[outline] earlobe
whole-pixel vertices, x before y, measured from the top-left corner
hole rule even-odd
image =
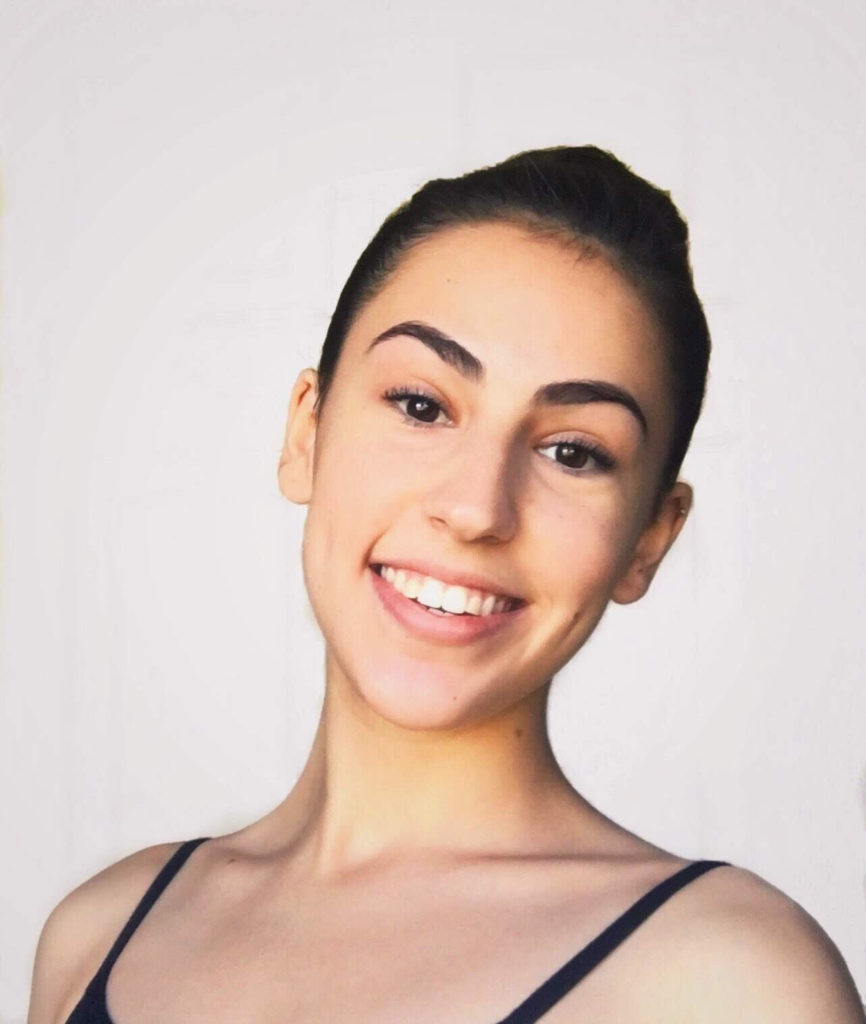
[[[639,539],[630,562],[611,593],[611,599],[618,604],[627,604],[639,600],[646,593],[659,566],[679,534],[693,502],[693,491],[690,485],[678,480],[664,498],[658,515],[644,530]]]
[[[308,504],[312,495],[316,433],[318,421],[315,405],[318,394],[318,377],[315,371],[308,368],[301,371],[294,386],[290,399],[283,446],[278,464],[278,482],[281,493],[289,500],[297,504]]]

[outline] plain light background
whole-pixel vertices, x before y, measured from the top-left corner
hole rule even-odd
[[[385,215],[430,177],[464,171],[537,145],[596,143],[671,192],[691,225],[694,270],[714,337],[708,400],[682,474],[696,489],[695,510],[644,601],[610,609],[590,642],[554,682],[549,723],[556,753],[577,788],[620,823],[682,856],[723,858],[755,871],[799,901],[831,935],[866,994],[866,789],[864,401],[866,377],[863,240],[866,233],[866,10],[859,1],[753,3],[746,0],[503,3],[499,0],[328,3],[208,0],[4,0],[0,12],[0,184],[2,188],[2,690],[0,694],[0,1022],[23,1022],[36,937],[51,907],[82,879],[142,845],[234,830],[268,810],[289,791],[307,755],[322,698],[323,648],[303,587],[298,555],[304,511],[280,498],[275,475],[290,390],[299,369],[315,363],[338,292],[355,258]]]

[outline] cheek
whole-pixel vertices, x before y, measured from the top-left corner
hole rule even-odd
[[[539,564],[548,567],[556,582],[555,592],[569,595],[569,599],[579,604],[596,590],[602,599],[616,579],[627,558],[628,525],[623,516],[608,507],[583,506],[547,516],[538,525],[538,539]]]
[[[378,538],[377,528],[387,519],[387,509],[393,504],[392,497],[400,484],[401,475],[395,472],[369,430],[356,427],[351,431],[333,429],[320,438],[321,456],[316,464],[312,496],[308,509],[304,535],[307,556],[314,570],[327,564],[334,573],[354,570],[353,560],[361,560],[367,553],[366,548]]]

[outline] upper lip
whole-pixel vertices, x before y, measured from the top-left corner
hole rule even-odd
[[[397,569],[402,568],[420,575],[432,577],[444,583],[482,591],[499,596],[504,596],[523,603],[523,599],[505,584],[488,575],[474,572],[457,571],[428,560],[413,558],[383,558],[370,560],[372,565],[386,565]]]

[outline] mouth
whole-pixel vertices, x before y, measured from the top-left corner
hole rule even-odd
[[[401,568],[378,563],[370,563],[370,569],[402,596],[430,614],[443,617],[486,618],[516,611],[527,603],[521,598],[446,583],[432,577]]]
[[[452,647],[500,640],[506,631],[515,629],[527,620],[524,613],[529,604],[523,600],[510,610],[504,610],[504,604],[497,610],[496,595],[486,595],[487,607],[477,598],[471,601],[450,587],[436,599],[436,590],[431,584],[426,591],[419,589],[415,597],[408,596],[399,589],[400,585],[412,592],[416,584],[406,585],[406,572],[397,578],[398,569],[368,562],[369,577],[376,602],[388,621],[396,625],[403,636],[424,642]],[[439,606],[428,606],[423,600]],[[459,610],[449,611],[449,606]]]

